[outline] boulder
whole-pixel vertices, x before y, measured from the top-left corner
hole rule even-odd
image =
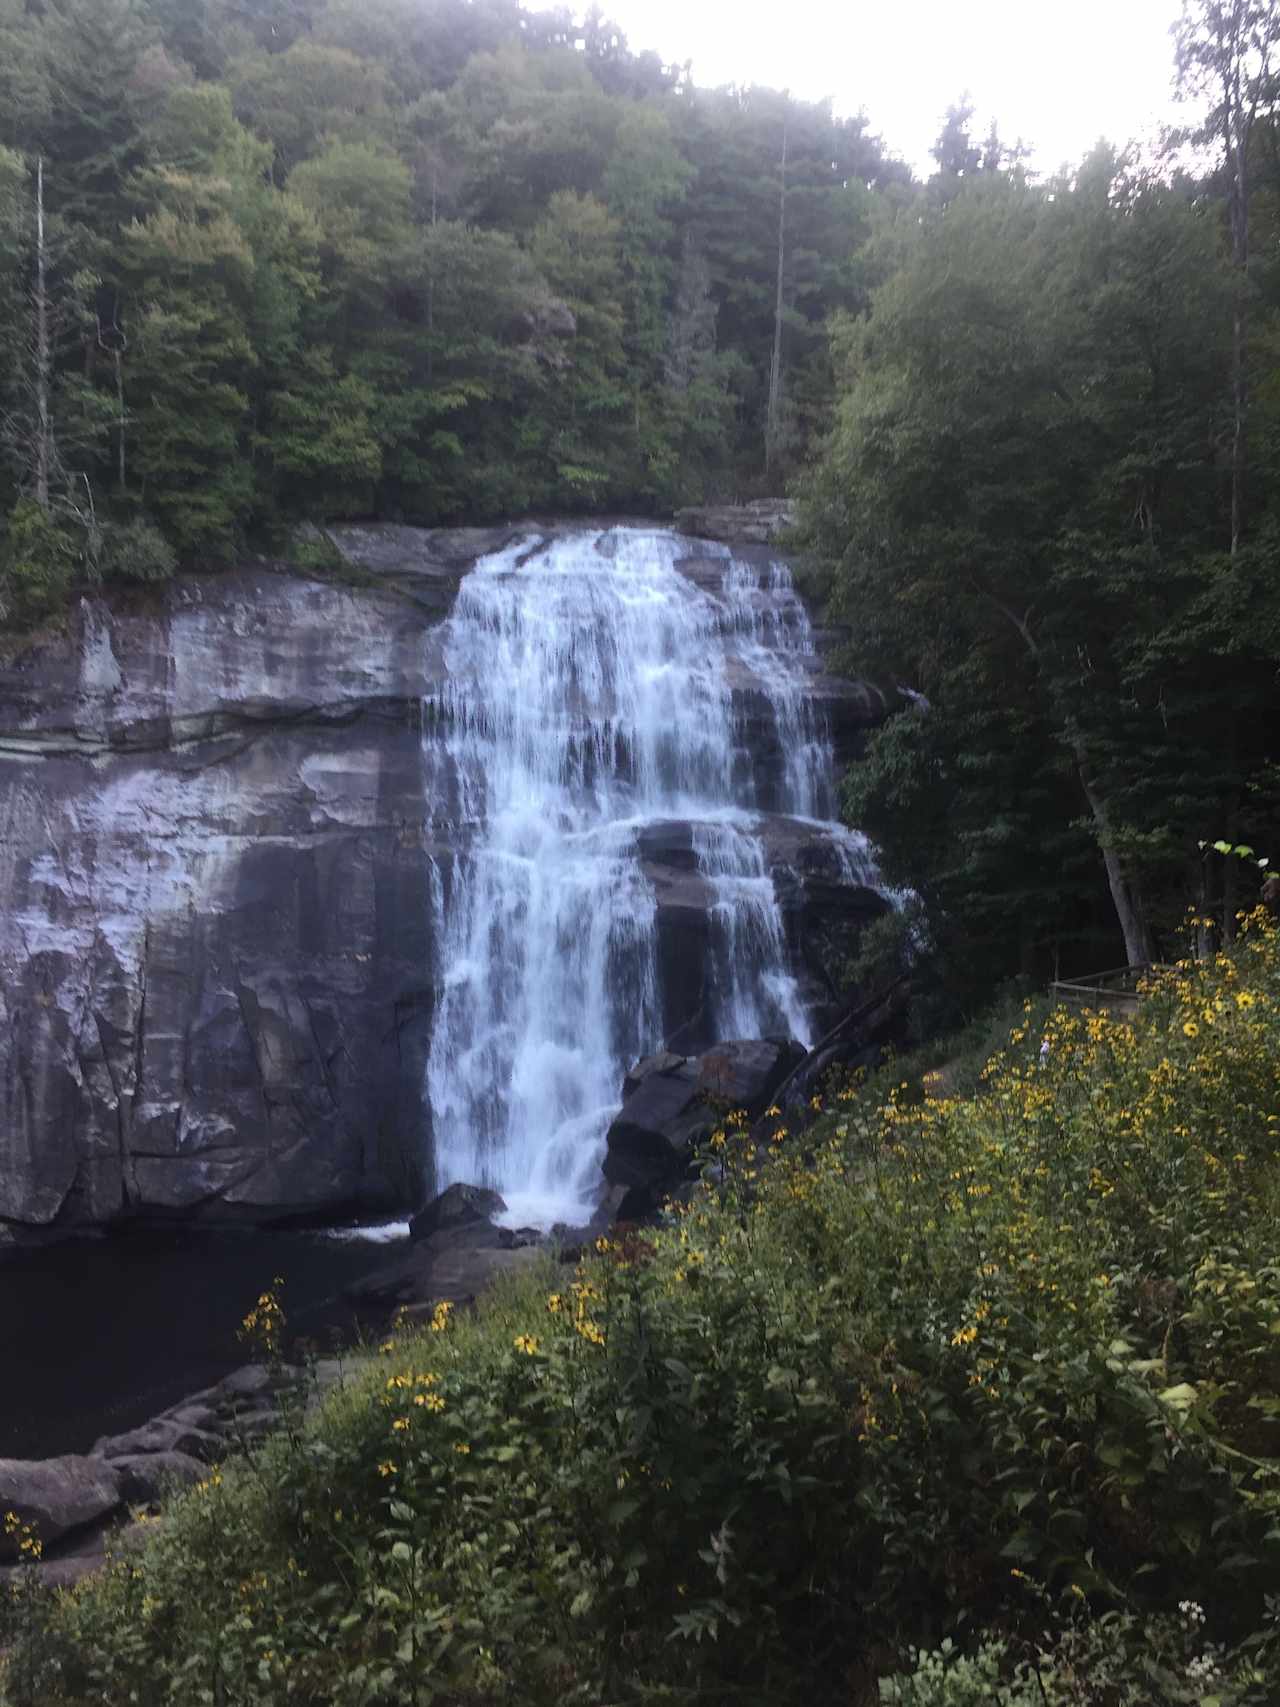
[[[393,1299],[398,1314],[408,1321],[429,1321],[438,1303],[445,1301],[461,1306],[473,1304],[500,1275],[517,1273],[541,1261],[540,1247],[532,1245],[492,1248],[460,1247],[437,1252],[432,1261],[415,1269],[407,1264],[399,1276]]]
[[[113,1521],[71,1536],[53,1557],[45,1556],[39,1562],[39,1582],[44,1589],[69,1589],[108,1564],[140,1549],[155,1531],[154,1523]],[[15,1584],[22,1569],[21,1565],[0,1566],[0,1593],[5,1584]]]
[[[69,1455],[40,1461],[0,1459],[0,1517],[14,1512],[22,1524],[30,1524],[46,1549],[72,1533],[105,1520],[120,1507],[123,1496],[121,1475],[100,1457]],[[17,1540],[0,1530],[0,1560],[18,1557]]]
[[[111,1468],[119,1475],[122,1497],[131,1504],[153,1504],[171,1490],[191,1486],[204,1479],[207,1473],[206,1465],[188,1454],[177,1451],[160,1451],[153,1453],[127,1455],[111,1460]]]
[[[686,1065],[687,1057],[668,1050],[664,1050],[644,1058],[635,1064],[623,1080],[622,1099],[624,1106],[633,1097],[646,1080],[655,1074],[675,1074]]]
[[[293,1384],[293,1376],[267,1367],[261,1364],[248,1364],[234,1371],[204,1393],[192,1397],[207,1401],[214,1398],[233,1407],[242,1403],[255,1401]]]
[[[446,1232],[489,1224],[507,1209],[506,1201],[493,1189],[458,1182],[450,1186],[423,1209],[410,1223],[410,1240],[416,1242]]]
[[[415,1219],[409,1245],[394,1260],[349,1287],[346,1296],[359,1306],[427,1313],[439,1302],[470,1303],[483,1291],[495,1274],[526,1266],[538,1258],[539,1234],[497,1226],[493,1218],[507,1209],[501,1195],[487,1188],[456,1182]]]
[[[698,1086],[704,1095],[753,1116],[761,1111],[787,1076],[804,1060],[807,1053],[804,1046],[790,1039],[732,1041],[716,1045],[698,1059]]]
[[[624,1080],[622,1109],[608,1130],[603,1171],[610,1184],[645,1191],[685,1177],[694,1145],[708,1136],[726,1112],[742,1108],[750,1117],[760,1112],[786,1077],[806,1057],[804,1047],[787,1039],[726,1041],[694,1058],[666,1052],[639,1061]],[[622,1206],[633,1219],[639,1198]]]
[[[639,1081],[608,1130],[603,1171],[609,1184],[630,1187],[649,1184],[682,1174],[694,1142],[709,1135],[715,1124],[716,1113],[703,1101],[695,1059],[671,1055],[664,1058],[672,1064],[644,1070],[645,1062],[628,1077]]]
[[[145,1454],[149,1455],[179,1452],[211,1463],[222,1454],[224,1443],[219,1433],[185,1424],[170,1417],[161,1416],[135,1429],[113,1436],[103,1437],[94,1443],[93,1452],[95,1456],[109,1460]]]

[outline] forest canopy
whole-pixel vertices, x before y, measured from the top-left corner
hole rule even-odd
[[[507,0],[0,0],[0,400],[8,455],[0,503],[9,520],[9,616],[46,609],[85,566],[148,577],[175,551],[186,560],[216,559],[296,518],[375,514],[437,524],[540,509],[669,511],[675,503],[781,483],[832,400],[827,318],[867,306],[858,249],[869,232],[871,191],[908,180],[859,121],[761,89],[705,92],[651,54],[634,54],[599,14],[532,13]],[[785,213],[785,268],[779,281],[779,212]]]

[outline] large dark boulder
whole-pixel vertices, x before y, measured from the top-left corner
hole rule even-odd
[[[716,1114],[703,1100],[699,1086],[696,1060],[675,1056],[665,1057],[674,1064],[645,1073],[608,1130],[603,1171],[610,1184],[626,1186],[647,1185],[682,1173],[693,1143],[709,1135],[715,1124]]]
[[[413,1223],[410,1240],[384,1265],[347,1289],[347,1297],[365,1310],[428,1310],[438,1302],[468,1303],[476,1299],[497,1273],[515,1271],[538,1259],[539,1235],[499,1226],[494,1218],[507,1208],[501,1196],[487,1188],[458,1183],[445,1190]]]
[[[609,1129],[603,1171],[610,1184],[649,1190],[685,1177],[696,1145],[707,1138],[727,1113],[740,1109],[750,1117],[762,1111],[772,1095],[805,1056],[804,1047],[789,1040],[734,1040],[717,1045],[696,1058],[665,1052],[641,1061],[632,1069],[623,1085],[623,1107]]]
[[[704,1095],[714,1098],[718,1104],[753,1115],[763,1108],[781,1084],[806,1055],[805,1047],[789,1039],[735,1041],[717,1045],[702,1054],[698,1062],[698,1084]]]
[[[122,1456],[111,1460],[111,1467],[118,1474],[123,1498],[131,1504],[152,1504],[169,1492],[192,1486],[201,1481],[207,1474],[207,1466],[200,1460],[184,1452],[173,1450]]]
[[[455,1182],[429,1204],[410,1222],[410,1240],[417,1242],[440,1233],[487,1226],[508,1209],[506,1203],[499,1193],[489,1188]]]
[[[104,1520],[119,1508],[123,1497],[120,1475],[101,1458],[71,1455],[44,1460],[0,1459],[0,1518],[12,1512],[22,1524],[31,1526],[40,1542],[47,1548],[70,1534]],[[18,1538],[4,1533],[0,1525],[0,1560],[18,1558]]]

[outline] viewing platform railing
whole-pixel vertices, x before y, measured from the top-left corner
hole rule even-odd
[[[1163,969],[1155,963],[1124,967],[1089,975],[1083,979],[1055,981],[1050,987],[1051,994],[1057,1000],[1069,1006],[1112,1010],[1127,1017],[1136,1011],[1142,998],[1141,983]]]

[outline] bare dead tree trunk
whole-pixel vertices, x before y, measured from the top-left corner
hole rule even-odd
[[[117,479],[119,492],[123,494],[127,487],[126,472],[126,417],[122,357],[121,349],[117,347],[114,352],[114,369],[117,405]]]
[[[1087,747],[1071,709],[1063,705],[1051,682],[1047,682],[1050,703],[1075,763],[1076,772],[1092,818],[1117,919],[1125,942],[1128,965],[1145,965],[1154,962],[1153,941],[1142,902],[1140,887],[1129,875],[1113,841],[1111,822],[1106,800],[1093,779]],[[978,588],[995,608],[1000,612],[1018,634],[1038,670],[1042,667],[1041,649],[1030,623],[1030,611],[1021,615],[988,590]]]
[[[432,387],[434,372],[434,321],[435,281],[434,266],[437,259],[433,253],[432,270],[428,273],[426,310],[427,352],[426,377],[428,387]],[[432,163],[430,226],[434,230],[438,222],[438,164]]]
[[[1109,815],[1104,801],[1092,780],[1086,755],[1078,735],[1072,734],[1071,741],[1078,776],[1095,825],[1111,896],[1125,944],[1128,964],[1134,966],[1151,964],[1154,959],[1153,943],[1137,886],[1131,881],[1117,852],[1111,842]]]
[[[775,456],[780,423],[782,380],[782,340],[784,296],[788,143],[787,113],[784,108],[779,184],[777,262],[774,328],[768,395],[765,446],[765,470],[769,474]]]
[[[47,512],[50,504],[50,482],[52,458],[49,391],[51,370],[44,193],[44,169],[42,156],[37,159],[36,201],[35,359],[34,368],[36,419],[35,472],[35,494],[37,503]]]
[[[1240,889],[1241,861],[1233,856],[1223,858],[1222,909],[1222,939],[1224,943],[1234,943],[1238,934],[1237,912],[1240,908],[1242,899]]]

